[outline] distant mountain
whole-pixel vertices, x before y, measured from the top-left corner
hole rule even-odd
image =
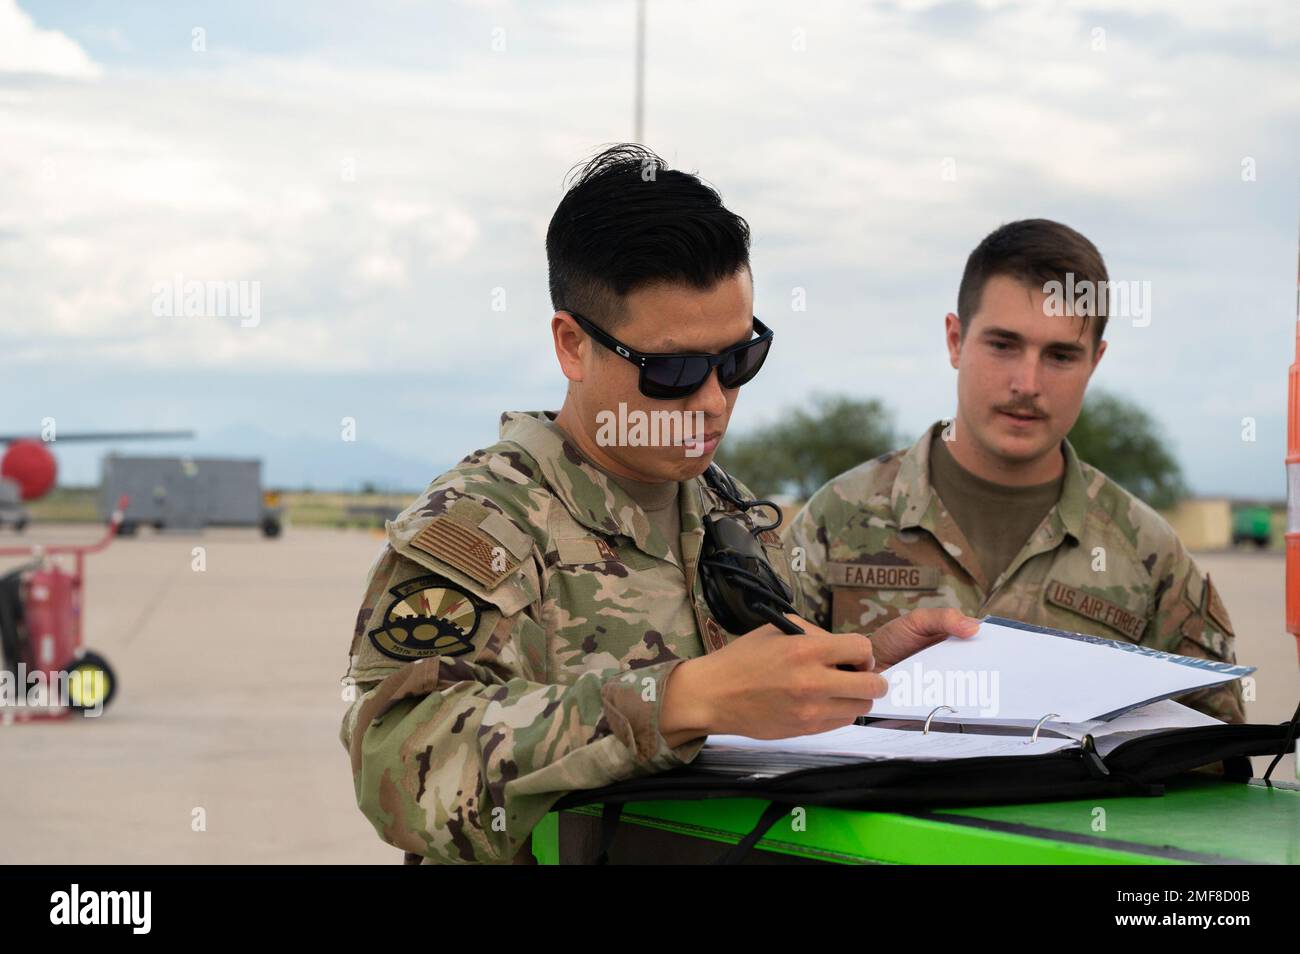
[[[139,454],[151,456],[224,456],[242,458],[257,457],[263,461],[263,480],[266,486],[291,490],[320,490],[357,491],[368,485],[381,492],[416,492],[423,489],[430,481],[454,464],[455,460],[438,461],[396,453],[362,440],[351,442],[304,437],[283,438],[268,433],[255,426],[235,426],[223,428],[192,440],[138,450],[135,446],[118,446],[117,452],[124,455]]]

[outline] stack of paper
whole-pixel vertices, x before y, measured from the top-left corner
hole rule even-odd
[[[842,727],[829,732],[776,740],[759,740],[737,735],[710,735],[694,764],[700,767],[734,774],[768,776],[801,769],[856,762],[901,759],[931,761],[990,756],[1029,756],[1075,748],[1086,735],[1092,735],[1097,752],[1103,757],[1123,742],[1154,731],[1223,724],[1215,719],[1168,699],[1132,711],[1113,720],[1075,723],[1044,722],[1035,741],[1028,728],[1016,727],[1013,734],[994,734],[978,731],[954,731],[952,726],[924,732],[921,723],[911,723],[905,728],[888,728],[876,725]]]
[[[774,775],[799,769],[855,762],[891,759],[939,760],[999,755],[1017,756],[1042,754],[1077,745],[1071,738],[1041,738],[1031,743],[1024,737],[899,730],[855,725],[817,734],[778,740],[756,740],[741,736],[710,735],[695,763],[700,767],[743,774]]]
[[[891,686],[888,696],[872,704],[868,724],[845,727],[821,734],[777,740],[758,740],[736,735],[710,736],[695,763],[701,767],[743,775],[775,775],[810,767],[891,759],[932,760],[1037,755],[1077,747],[1087,735],[1103,757],[1123,742],[1155,731],[1218,724],[1217,720],[1172,701],[1170,697],[1237,679],[1255,669],[1160,652],[1131,644],[1035,627],[989,616],[971,639],[948,638],[883,671]]]

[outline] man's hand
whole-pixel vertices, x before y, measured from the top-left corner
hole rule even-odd
[[[962,614],[959,610],[948,608],[924,608],[912,611],[883,625],[870,636],[874,652],[874,672],[879,672],[919,651],[950,636],[968,638],[974,635],[979,626],[979,620]]]
[[[738,734],[761,739],[776,739],[822,732],[848,725],[871,709],[872,700],[887,695],[888,682],[873,672],[872,640],[859,634],[832,634],[792,614],[789,618],[804,630],[804,635],[786,635],[769,624],[740,637],[715,652],[680,663],[670,675],[660,710],[660,732],[672,747],[706,734]],[[927,633],[939,625],[938,621],[907,630]],[[836,668],[842,664],[852,667],[849,672]]]

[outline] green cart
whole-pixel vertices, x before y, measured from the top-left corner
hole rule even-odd
[[[787,864],[830,863],[853,864],[1300,864],[1300,785],[1288,782],[1237,782],[1187,776],[1168,783],[1164,796],[1112,798],[896,813],[809,806],[776,823],[747,856],[746,863]],[[609,858],[615,862],[708,862],[718,857],[751,830],[768,803],[754,798],[632,802],[625,807]],[[560,864],[559,825],[581,826],[589,832],[601,813],[601,806],[585,806],[549,814],[533,835],[533,852],[541,864]]]

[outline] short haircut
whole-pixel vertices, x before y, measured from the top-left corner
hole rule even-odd
[[[606,149],[578,167],[551,220],[546,239],[550,295],[555,310],[576,311],[607,330],[624,319],[623,297],[640,288],[659,283],[676,283],[705,291],[749,265],[750,232],[746,221],[723,206],[720,194],[693,174],[669,169],[654,152],[637,144],[618,144]]]
[[[1045,219],[1027,219],[1004,224],[982,240],[968,257],[958,293],[958,315],[963,337],[980,306],[983,290],[990,279],[1000,274],[1040,290],[1053,281],[1067,285],[1067,274],[1072,274],[1075,289],[1084,287],[1084,282],[1093,282],[1095,308],[1092,312],[1094,327],[1094,348],[1101,342],[1108,316],[1108,273],[1102,256],[1093,243],[1077,231],[1061,223]]]

